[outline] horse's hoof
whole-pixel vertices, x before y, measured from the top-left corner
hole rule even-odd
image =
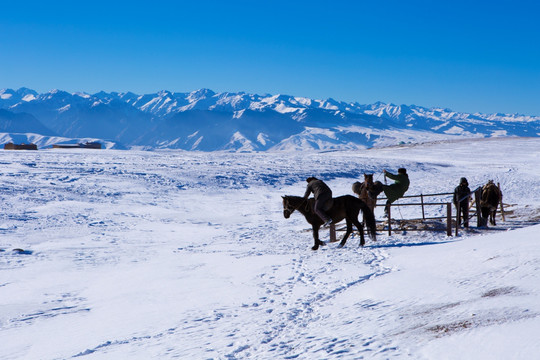
[[[315,251],[318,250],[318,246],[313,246],[311,249]]]
[[[343,248],[344,246],[344,244],[340,244],[339,243],[338,248]]]

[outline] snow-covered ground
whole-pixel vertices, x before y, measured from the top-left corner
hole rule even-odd
[[[0,359],[173,359],[389,359],[539,359],[540,349],[540,224],[540,155],[540,139],[499,139],[450,142],[357,151],[306,153],[203,153],[175,151],[56,150],[28,151],[0,151],[1,172],[0,259]],[[389,236],[380,230],[376,243],[368,239],[365,248],[359,248],[357,235],[341,250],[333,242],[314,252],[308,225],[299,213],[283,219],[281,195],[303,195],[307,175],[319,176],[331,186],[335,195],[350,194],[352,182],[363,179],[363,172],[371,172],[382,182],[381,169],[393,171],[406,166],[412,179],[409,194],[451,192],[464,175],[473,188],[492,179],[500,183],[510,213],[492,229],[463,231],[456,237],[447,237],[444,232],[399,232]],[[392,212],[396,219],[419,217],[418,207],[402,207]],[[444,214],[444,206],[428,207],[428,215]],[[320,232],[327,241],[328,231]]]

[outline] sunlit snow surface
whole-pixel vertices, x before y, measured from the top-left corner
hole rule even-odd
[[[202,153],[174,151],[44,150],[31,152],[1,151],[0,280],[0,359],[210,359],[405,359],[534,359],[540,354],[540,225],[535,225],[540,219],[540,139],[493,139],[355,151],[308,153]],[[381,230],[375,243],[368,239],[365,248],[359,248],[357,235],[341,250],[332,242],[314,253],[308,223],[296,212],[287,221],[282,215],[281,195],[303,195],[306,176],[315,175],[327,181],[335,195],[350,194],[352,182],[362,179],[364,172],[375,173],[375,179],[384,182],[381,171],[407,167],[411,180],[409,194],[450,192],[464,175],[473,188],[492,179],[500,183],[510,214],[487,231],[474,228],[455,237],[447,237],[444,232],[400,232],[389,236]],[[419,208],[403,207],[393,213],[396,219],[419,217]],[[444,206],[426,208],[429,216],[444,214]],[[320,231],[324,240],[328,240],[328,231]],[[378,207],[376,217],[383,220]]]

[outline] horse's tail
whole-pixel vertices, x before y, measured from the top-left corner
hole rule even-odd
[[[356,199],[359,206],[364,216],[364,220],[365,224],[366,225],[368,230],[368,234],[372,240],[376,240],[376,222],[375,217],[373,212],[365,202],[359,199]]]

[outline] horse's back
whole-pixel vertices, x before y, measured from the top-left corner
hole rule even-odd
[[[345,208],[352,208],[358,210],[360,210],[362,206],[365,202],[357,197],[350,195],[341,195],[343,196],[335,197],[334,200],[334,206]]]
[[[360,200],[356,197],[351,195],[341,195],[343,196],[335,197],[334,199],[335,201],[352,202],[356,202]]]
[[[499,189],[495,184],[491,183],[483,187],[482,194],[482,201],[489,204],[494,205],[495,205],[500,201],[501,197],[501,193]]]

